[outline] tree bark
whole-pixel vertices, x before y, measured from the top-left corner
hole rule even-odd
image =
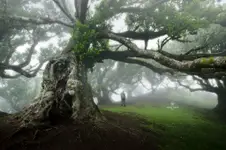
[[[218,90],[216,93],[218,97],[218,103],[214,109],[216,112],[222,115],[226,114],[226,90],[221,89],[223,90]]]
[[[73,54],[67,53],[68,54],[63,54],[59,57],[52,59],[47,65],[43,73],[42,89],[39,96],[35,102],[23,112],[22,117],[23,124],[30,124],[34,125],[45,124],[53,124],[62,119],[67,119],[72,118],[76,121],[98,121],[104,119],[94,102],[91,87],[87,81],[87,69],[82,61],[77,57]]]

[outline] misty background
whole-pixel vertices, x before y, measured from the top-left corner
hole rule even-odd
[[[99,63],[95,65],[93,72],[89,72],[89,80],[93,89],[94,100],[96,104],[100,104],[101,99],[107,99],[114,103],[120,102],[120,92],[125,91],[128,103],[135,103],[150,102],[154,105],[170,105],[171,101],[179,105],[189,105],[204,108],[214,108],[217,103],[217,97],[215,93],[207,92],[201,89],[199,82],[196,78],[182,74],[179,74],[173,77],[167,74],[162,74],[162,75],[155,73],[149,69],[137,65],[127,64],[110,60],[105,60],[104,63]],[[20,77],[13,79],[0,79],[0,110],[4,112],[13,113],[20,111],[23,107],[27,107],[33,101],[40,91],[42,76],[42,72],[45,65],[43,65],[37,76],[33,78]],[[44,39],[35,46],[36,53],[32,55],[32,60],[28,68],[35,67],[38,63],[41,60],[48,56],[55,56],[65,45],[69,38],[69,29],[61,29],[65,31],[59,35],[52,35],[51,32],[46,32],[48,40]],[[17,54],[14,60],[14,64],[18,64],[18,61],[26,55],[26,50],[32,45],[28,42],[21,44],[19,41],[16,47]],[[182,44],[176,41],[167,43],[164,49],[170,51],[174,50],[174,53],[179,53],[173,48],[178,47],[186,49],[198,43],[186,44]],[[124,15],[121,17],[114,21],[113,32],[121,32],[126,30]],[[155,48],[159,45],[157,43],[165,38],[164,36],[148,42],[148,48]],[[37,5],[30,6],[34,12],[36,7],[38,9],[42,8],[43,3],[37,3]],[[134,41],[140,48],[144,48],[144,41]],[[201,31],[199,35],[190,36],[191,39],[199,38],[201,34]],[[210,80],[212,86],[218,86],[214,80]],[[216,31],[217,26],[213,26],[211,30]],[[222,0],[219,5],[226,3],[226,0]],[[19,37],[25,36],[29,38],[26,32],[24,36],[20,35]],[[15,72],[8,71],[12,76]],[[54,51],[48,51],[45,49],[54,49]],[[52,30],[57,31],[59,29],[55,28]],[[116,43],[112,42],[110,43],[113,45]]]

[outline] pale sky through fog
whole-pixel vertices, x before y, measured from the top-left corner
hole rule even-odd
[[[221,0],[220,4],[221,3],[222,4],[226,3],[226,0]]]
[[[116,32],[121,32],[126,31],[126,27],[125,25],[124,18],[123,16],[117,20],[115,20],[113,24],[114,24],[113,31]],[[36,48],[37,50],[41,48],[42,47],[46,47],[50,44],[57,45],[58,40],[56,39],[60,37],[58,37],[56,37],[44,42],[42,42],[38,44]],[[148,45],[148,49],[157,49],[157,43],[158,39],[162,40],[163,38],[162,36],[161,38],[157,38],[149,41]],[[144,48],[144,42],[142,41],[137,40],[133,42],[140,48]],[[115,94],[113,94],[112,98],[114,99],[112,100],[118,101],[120,100],[120,96]],[[143,91],[143,93],[146,93],[148,91],[141,85],[139,85],[139,91]],[[148,88],[150,88],[150,85],[146,82],[148,81],[142,80],[143,84]],[[27,47],[25,46],[21,46],[16,50],[21,51],[25,51],[23,50]],[[31,63],[31,65],[33,65],[37,64],[37,60],[33,59]],[[173,82],[172,82],[167,85],[171,86],[175,86]],[[121,88],[116,91],[116,92],[120,93],[122,90]],[[222,0],[221,3],[221,4],[226,3],[226,0]],[[68,39],[71,37],[67,36],[68,37],[64,36],[66,37],[61,37],[62,38]],[[166,83],[171,82],[166,80],[166,81],[163,82],[163,84]],[[196,84],[194,84],[193,87],[200,87]],[[188,77],[188,79],[190,78],[191,80],[191,77]]]

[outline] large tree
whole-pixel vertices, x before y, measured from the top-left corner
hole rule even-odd
[[[224,79],[221,80],[217,79],[210,80],[206,79],[203,79],[199,77],[195,76],[193,76],[193,79],[201,86],[197,88],[192,87],[187,84],[183,83],[184,82],[179,81],[179,85],[180,85],[188,89],[192,92],[199,91],[205,91],[213,93],[215,93],[217,96],[218,103],[214,109],[218,114],[223,116],[223,118],[225,113],[226,107],[226,102],[225,98],[226,94],[225,95],[226,90],[225,86],[226,84],[226,80]]]
[[[104,119],[104,118],[93,101],[92,89],[88,82],[87,75],[88,69],[92,68],[96,62],[100,62],[106,59],[110,59],[127,63],[138,64],[149,68],[158,73],[167,72],[172,74],[176,71],[183,72],[189,74],[215,78],[221,78],[225,76],[226,62],[225,56],[214,54],[202,54],[190,55],[190,53],[177,55],[164,51],[163,48],[166,43],[171,40],[175,40],[185,42],[184,37],[191,34],[196,34],[197,29],[202,28],[207,28],[210,21],[215,22],[220,22],[216,19],[222,11],[220,6],[212,5],[208,5],[213,1],[158,0],[103,0],[99,1],[91,0],[73,0],[74,8],[68,1],[50,0],[42,3],[49,3],[43,7],[51,7],[50,4],[55,4],[68,19],[62,20],[52,19],[49,17],[32,17],[9,16],[8,19],[13,22],[21,23],[27,25],[31,24],[39,25],[56,23],[67,27],[73,30],[71,37],[67,45],[58,56],[50,60],[45,69],[43,75],[42,89],[39,98],[35,103],[20,114],[22,119],[26,124],[53,123],[56,118],[72,118],[77,121],[85,121],[83,120],[95,121]],[[125,22],[127,27],[127,31],[115,33],[112,29],[113,21],[121,16],[125,16]],[[148,48],[147,41],[156,38],[163,36],[168,37],[161,42],[156,50]],[[109,40],[117,41],[128,49],[122,51],[116,51],[109,46]],[[141,40],[145,41],[145,47],[141,48],[131,40]],[[194,51],[203,48],[204,44],[199,47],[192,48],[190,51]],[[209,10],[215,12],[212,16],[206,15]],[[162,65],[156,65],[148,60],[153,60]],[[194,9],[203,12],[198,14]],[[207,61],[203,63],[204,56]],[[74,12],[69,11],[74,9]]]
[[[199,30],[197,35],[189,38],[191,39],[195,39],[196,43],[181,45],[185,50],[192,46],[193,45],[207,45],[206,47],[197,51],[195,51],[192,53],[196,55],[199,53],[208,53],[213,55],[213,57],[216,53],[218,55],[225,56],[226,54],[226,50],[225,52],[226,44],[225,40],[226,34],[226,29],[218,25],[211,25],[210,28],[203,30]],[[206,77],[200,76],[196,76],[192,78],[201,86],[198,88],[194,88],[190,87],[188,82],[185,86],[181,81],[179,81],[180,85],[181,85],[187,88],[192,91],[197,91],[201,90],[214,93],[218,96],[218,103],[215,108],[214,110],[215,110],[221,114],[221,113],[225,113],[226,109],[226,104],[225,95],[226,91],[225,84],[226,86],[226,81],[225,77],[220,78],[214,77],[216,78],[209,78],[207,75]],[[209,60],[203,59],[203,62],[205,63]],[[178,48],[178,44],[177,42],[177,46]],[[210,82],[213,81],[215,82]]]

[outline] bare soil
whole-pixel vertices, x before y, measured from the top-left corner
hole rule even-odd
[[[107,121],[103,123],[93,124],[87,122],[82,124],[75,123],[71,120],[67,120],[63,121],[57,125],[50,127],[42,129],[32,128],[27,128],[19,129],[17,123],[11,121],[6,117],[1,117],[0,126],[0,150],[157,150],[157,141],[156,134],[143,126],[150,123],[138,117],[132,117],[128,115],[118,114],[106,111],[103,112],[107,119]]]

